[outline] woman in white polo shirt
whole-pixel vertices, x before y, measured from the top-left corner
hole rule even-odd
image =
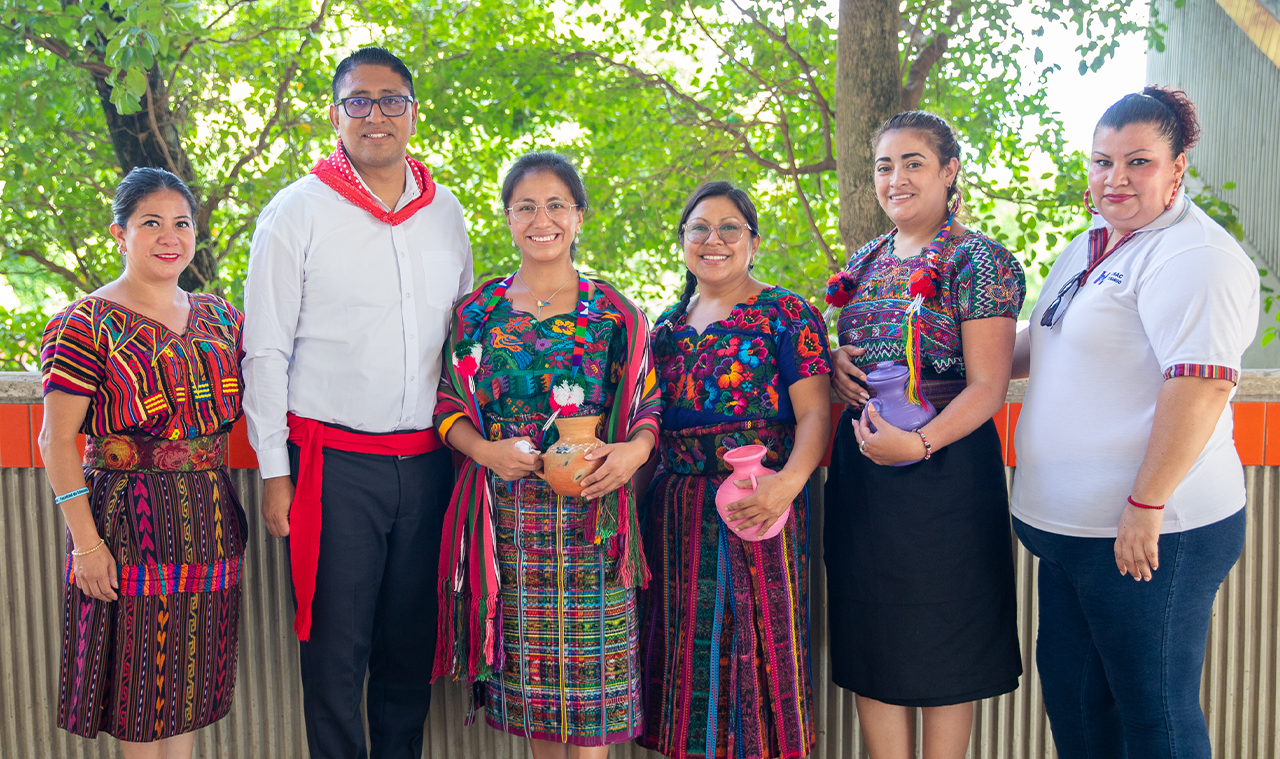
[[[1094,227],[1071,242],[1057,260],[1015,352],[1014,376],[1031,377],[1016,433],[1017,469],[1011,498],[1015,531],[1040,562],[1037,664],[1059,757],[1210,757],[1208,733],[1198,696],[1212,601],[1243,546],[1245,491],[1242,467],[1233,444],[1230,399],[1258,320],[1259,282],[1256,268],[1233,238],[1187,198],[1182,183],[1198,129],[1194,107],[1183,93],[1149,86],[1140,94],[1127,95],[1105,112],[1095,131],[1088,178]]]

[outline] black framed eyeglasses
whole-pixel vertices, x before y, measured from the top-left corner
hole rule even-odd
[[[375,99],[364,97],[349,97],[338,100],[335,104],[343,109],[350,118],[366,118],[371,115],[374,104],[377,104],[382,114],[390,118],[401,116],[405,113],[413,99],[407,96],[387,96]]]
[[[727,244],[735,243],[741,238],[746,227],[736,223],[727,223],[716,226],[698,222],[691,224],[686,224],[683,228],[685,239],[692,243],[699,244],[706,242],[710,237],[713,231],[717,234],[721,241]]]
[[[1061,288],[1056,297],[1050,304],[1042,315],[1040,321],[1041,326],[1052,328],[1061,320],[1068,306],[1082,285],[1082,281],[1089,272],[1089,269],[1085,269],[1072,278]]]

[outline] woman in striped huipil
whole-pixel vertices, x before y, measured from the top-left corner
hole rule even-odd
[[[38,440],[49,480],[68,526],[64,572],[64,622],[57,719],[60,728],[92,739],[101,730],[121,740],[125,756],[191,756],[195,731],[228,713],[235,681],[240,600],[239,579],[247,526],[226,466],[227,431],[241,413],[240,346],[242,315],[218,296],[183,292],[177,280],[194,255],[196,200],[175,175],[159,169],[137,168],[120,183],[114,199],[112,233],[125,264],[120,277],[58,313],[47,326],[41,346],[45,420]],[[82,454],[77,433],[88,436]]]

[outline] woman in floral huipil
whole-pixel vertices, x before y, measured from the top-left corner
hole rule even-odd
[[[645,546],[653,574],[641,635],[645,727],[639,743],[672,756],[801,757],[814,745],[808,635],[808,505],[806,483],[823,454],[830,433],[829,388],[830,357],[822,318],[804,299],[784,289],[759,282],[749,274],[759,245],[757,213],[746,193],[723,181],[701,186],[686,204],[679,231],[688,273],[683,297],[660,316],[653,343],[664,409],[658,473],[650,489]],[[731,507],[736,530],[758,533],[791,510],[782,532],[766,540],[749,542],[727,527],[715,508],[715,493],[731,469],[721,458],[728,449],[759,443],[769,448],[764,463],[778,474],[760,478],[756,493]]]

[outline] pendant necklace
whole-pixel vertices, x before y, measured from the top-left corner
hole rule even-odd
[[[569,283],[573,281],[573,279],[568,280],[558,288],[545,301],[536,296],[517,270],[515,274],[516,277],[534,299],[537,307],[537,311],[535,318],[540,321],[540,313],[543,308],[551,305],[554,298]]]

